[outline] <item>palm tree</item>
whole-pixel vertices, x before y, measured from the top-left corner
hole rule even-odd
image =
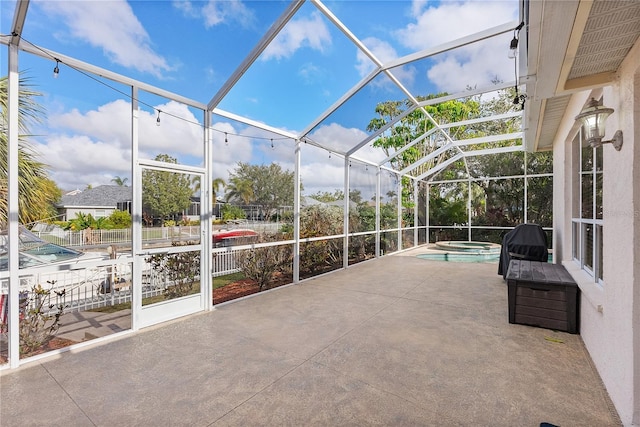
[[[18,140],[18,193],[19,221],[25,225],[37,220],[55,216],[55,209],[53,203],[59,199],[61,192],[54,182],[48,177],[47,166],[43,163],[37,160],[37,154],[30,145],[28,141],[30,127],[42,123],[45,115],[44,109],[35,99],[42,94],[32,90],[28,79],[21,76],[19,81],[18,120],[19,133]],[[8,217],[8,135],[7,131],[8,115],[8,77],[0,77],[0,203],[0,228],[6,228]]]
[[[217,203],[217,193],[222,189],[226,187],[226,182],[221,178],[216,178],[212,181],[213,199],[213,204]],[[195,176],[192,182],[194,186],[194,191],[198,192],[201,188],[200,180],[200,176]]]
[[[246,205],[248,205],[252,199],[254,195],[253,188],[253,183],[249,180],[238,177],[232,177],[229,184],[227,186],[227,190],[226,201],[235,200],[233,199],[241,201]]]
[[[110,181],[113,182],[119,186],[127,186],[126,183],[128,181],[128,177],[122,178],[118,176],[116,176]]]
[[[226,186],[226,182],[221,178],[215,178],[212,182],[213,199],[213,203],[217,203],[217,195],[222,188],[223,190]]]

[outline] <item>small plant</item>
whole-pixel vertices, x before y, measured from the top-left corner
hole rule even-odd
[[[28,354],[36,350],[46,343],[55,336],[59,329],[60,323],[60,318],[64,311],[64,304],[60,303],[56,305],[50,303],[50,296],[52,291],[44,288],[39,284],[32,287],[30,292],[21,293],[19,302],[20,312],[19,332],[20,338],[20,354]],[[59,297],[65,295],[65,290],[55,292]],[[49,282],[49,284],[54,285],[54,281]]]

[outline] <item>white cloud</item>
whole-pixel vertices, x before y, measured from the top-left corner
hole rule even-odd
[[[344,159],[334,153],[330,155],[331,150],[340,151],[347,151],[366,138],[368,134],[356,128],[346,128],[336,123],[320,127],[309,136],[312,140],[322,145],[327,151],[322,151],[316,148],[307,148],[303,144],[302,155],[302,168],[301,175],[306,194],[311,194],[320,191],[331,191],[344,188]],[[385,158],[383,151],[368,144],[355,153],[357,157],[374,162],[378,162]],[[352,177],[352,185],[363,189],[369,187],[371,183],[371,176],[375,174],[374,169],[369,167],[370,173],[354,173]],[[359,169],[366,167],[357,163]]]
[[[261,60],[289,58],[299,49],[306,47],[322,52],[329,46],[332,42],[328,27],[320,14],[314,11],[309,18],[305,18],[295,19],[289,22],[264,51]]]
[[[214,130],[212,134],[213,143],[212,148],[212,156],[213,160],[212,167],[212,171],[214,178],[222,178],[225,182],[229,183],[229,173],[235,169],[237,162],[250,162],[252,154],[252,148],[251,139],[238,136],[242,134],[240,130],[235,129],[229,122],[216,122],[213,126]]]
[[[139,110],[139,142],[140,148],[157,154],[166,153],[175,156],[183,155],[202,156],[202,126],[188,107],[174,101],[154,107],[161,111],[160,115],[161,123],[157,125],[157,111]],[[49,119],[51,128],[88,136],[93,140],[102,141],[116,147],[130,147],[130,124],[131,106],[128,101],[116,100],[92,110],[82,113],[75,109],[67,113],[51,115]]]
[[[148,34],[133,12],[129,4],[123,0],[113,0],[109,1],[43,1],[38,3],[52,19],[62,18],[69,30],[69,36],[88,43],[95,47],[101,48],[109,59],[117,64],[156,76],[161,77],[172,68],[162,56],[155,52]]]
[[[466,36],[470,35],[494,26],[517,19],[518,5],[516,0],[504,1],[476,1],[470,0],[465,2],[455,1],[437,3],[438,6],[423,8],[427,4],[422,1],[414,3],[415,22],[409,24],[404,28],[395,32],[396,38],[407,47],[417,50],[425,49]]]
[[[383,63],[396,59],[398,56],[396,50],[387,42],[373,37],[369,37],[362,40],[362,42],[371,52],[375,57]],[[376,65],[362,50],[358,49],[356,56],[356,68],[360,76],[364,77],[375,69]]]
[[[374,37],[369,37],[362,40],[363,44],[367,47],[376,58],[384,64],[398,58],[397,52],[390,43]],[[377,67],[372,60],[360,50],[358,48],[356,56],[356,69],[361,77],[365,77]],[[408,66],[394,68],[392,72],[397,79],[406,87],[410,86],[414,82],[416,70],[412,67]],[[392,84],[390,80],[374,80],[374,84],[381,84],[378,82],[385,82]]]
[[[51,177],[59,187],[65,190],[78,188],[83,189],[89,184],[94,185],[109,184],[111,179],[116,176],[126,177],[130,176],[130,150],[115,146],[107,142],[94,140],[85,135],[49,135],[43,143],[37,145],[36,148],[44,160],[50,167]]]
[[[430,48],[486,29],[518,18],[518,1],[464,1],[441,2],[437,6],[429,7],[427,2],[415,0],[413,4],[414,22],[395,32],[397,40],[410,49],[419,50]],[[497,37],[443,54],[434,57],[435,63],[427,73],[427,77],[434,83],[439,90],[453,92],[465,89],[466,86],[485,86],[497,77],[503,80],[513,80],[513,63],[507,57],[510,35]]]
[[[117,100],[86,112],[75,110],[49,115],[48,136],[40,139],[35,148],[41,155],[42,161],[50,166],[51,177],[62,189],[84,188],[88,184],[94,185],[110,184],[113,177],[117,176],[130,178],[131,162],[131,104],[124,100]],[[140,156],[152,160],[157,154],[165,153],[178,158],[180,163],[202,167],[203,139],[202,126],[189,108],[182,104],[171,101],[155,108],[162,110],[160,127],[156,125],[157,113],[152,111],[139,110],[139,136]],[[226,177],[227,171],[238,161],[250,161],[252,150],[251,139],[231,136],[242,133],[228,123],[220,122],[214,124],[213,145],[214,175]],[[228,135],[228,144],[224,143],[225,131]]]
[[[325,74],[324,71],[312,63],[307,61],[306,63],[302,64],[298,70],[298,74],[306,84],[312,84],[324,81]]]
[[[314,162],[301,165],[301,178],[304,189],[303,193],[307,195],[313,194],[322,191],[332,192],[337,189],[344,189],[344,163],[334,164],[323,162]]]
[[[329,150],[333,149],[340,152],[347,152],[364,140],[369,136],[366,132],[356,128],[346,128],[336,123],[322,126],[309,135],[311,139],[321,144]],[[370,143],[358,150],[354,155],[360,158],[374,162],[381,161],[386,157],[381,149],[372,147]]]
[[[489,85],[495,79],[502,81],[510,81],[515,79],[513,61],[507,57],[508,38],[501,37],[501,42],[486,42],[474,48],[465,48],[454,54],[447,55],[430,68],[427,73],[427,77],[436,85],[439,91],[456,92],[462,91],[468,86],[476,86],[481,87]]]
[[[185,16],[196,18],[202,18],[207,29],[217,25],[227,23],[238,23],[244,27],[249,27],[255,20],[255,16],[253,12],[245,6],[243,2],[239,0],[210,0],[201,7],[195,6],[193,1],[188,0],[179,0],[173,2],[174,7],[182,11]],[[201,2],[195,3],[200,6]]]

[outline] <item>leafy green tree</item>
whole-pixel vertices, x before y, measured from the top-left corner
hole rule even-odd
[[[474,156],[472,151],[520,145],[519,138],[464,147],[468,157],[454,163],[437,174],[437,179],[445,181],[470,177],[475,179],[469,190],[468,184],[446,183],[431,187],[429,194],[430,225],[466,224],[469,218],[467,198],[471,192],[471,207],[472,223],[478,225],[511,226],[524,221],[524,179],[492,179],[501,176],[520,176],[524,174],[525,160],[521,151],[488,155]],[[515,89],[497,91],[497,95],[486,101],[478,97],[449,101],[424,108],[437,123],[452,123],[479,117],[486,117],[518,110],[520,106],[514,105]],[[389,155],[435,127],[418,109],[406,116],[376,141],[374,145],[380,147]],[[552,177],[534,177],[529,179],[527,195],[529,205],[528,220],[551,226],[552,209]],[[490,135],[515,133],[521,131],[521,118],[517,116],[510,118],[447,128],[448,135],[453,141]],[[391,163],[398,170],[405,168],[444,144],[447,139],[439,132],[435,132],[432,137],[420,142],[392,159]],[[376,110],[378,117],[371,120],[368,130],[376,131],[404,112],[411,104],[407,101],[390,101],[379,104]],[[552,153],[536,153],[529,156],[529,173],[547,173],[551,171]],[[406,212],[410,210],[416,197],[408,180],[403,177],[402,186],[402,204]],[[417,168],[411,173],[418,175],[450,157],[450,150]],[[424,100],[439,97],[446,94],[439,94],[418,98]]]
[[[433,129],[435,125],[421,109],[416,109],[404,117],[386,133],[374,141],[374,146],[382,148],[387,156]],[[439,124],[452,123],[477,117],[481,114],[479,101],[471,97],[465,100],[453,100],[442,102],[438,104],[425,106],[424,110]],[[441,132],[435,132],[432,137],[422,140],[392,159],[391,163],[396,170],[401,170],[431,153],[448,140]],[[370,121],[367,131],[374,132],[385,126],[407,110],[412,104],[408,99],[404,101],[386,101],[377,105],[375,111],[378,116]],[[454,140],[464,139],[473,135],[467,126],[455,126],[447,130],[449,137]],[[414,173],[418,175],[431,168],[444,157],[444,154],[419,166]],[[446,92],[417,98],[421,101],[447,96]]]
[[[335,201],[344,199],[344,191],[337,189],[332,193],[327,191],[319,191],[313,194],[309,195],[309,197],[324,203],[334,202]]]
[[[191,178],[186,174],[166,171],[148,170],[144,170],[142,178],[142,196],[143,210],[146,215],[162,219],[177,215],[187,209],[190,205],[193,192]],[[155,160],[167,163],[177,163],[176,159],[166,154],[160,154],[156,156]]]
[[[42,123],[45,115],[44,109],[36,99],[43,95],[35,90],[27,77],[20,77],[19,85],[18,116],[18,195],[19,221],[24,224],[56,216],[54,204],[60,197],[62,193],[55,183],[48,176],[47,166],[37,159],[38,155],[33,149],[29,142],[31,135],[29,131],[31,127]],[[8,77],[0,77],[0,208],[0,229],[6,228],[8,219],[8,135],[7,129],[8,117]]]
[[[321,202],[327,203],[331,202],[340,201],[344,200],[344,191],[339,189],[335,189],[333,193],[326,191],[319,191],[309,196],[310,197]],[[363,202],[361,190],[355,189],[350,191],[350,195],[349,200],[354,203],[359,204]]]
[[[247,163],[239,162],[233,173],[230,174],[230,183],[227,188],[227,200],[241,200],[246,204],[253,204],[258,206],[264,218],[270,218],[279,206],[293,206],[294,175],[292,171],[283,170],[281,166],[275,163],[268,165],[252,165]],[[251,191],[247,190],[250,185]]]

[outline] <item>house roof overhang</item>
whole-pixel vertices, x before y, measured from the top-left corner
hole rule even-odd
[[[559,127],[573,94],[610,85],[615,81],[618,69],[640,36],[640,2],[632,0],[568,0],[564,1],[528,1],[526,48],[521,50],[520,57],[522,62],[520,83],[526,85],[527,106],[524,118],[525,146],[526,151],[541,151],[550,150]]]

